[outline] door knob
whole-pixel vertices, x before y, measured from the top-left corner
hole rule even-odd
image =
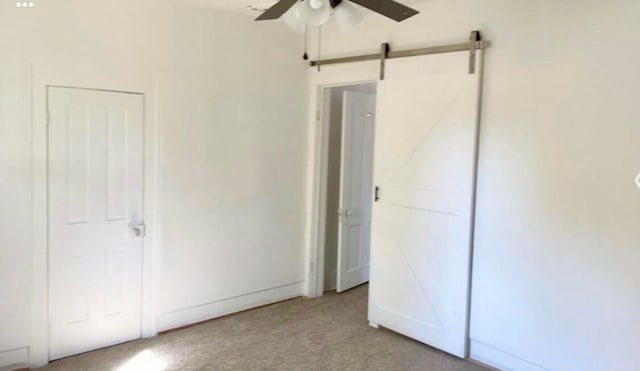
[[[139,225],[133,226],[129,226],[128,231],[129,238],[137,238],[144,237],[145,233],[145,227],[144,223]]]
[[[351,215],[351,211],[348,209],[338,209],[337,214],[340,215],[349,216]]]

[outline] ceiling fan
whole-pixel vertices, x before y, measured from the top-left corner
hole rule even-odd
[[[307,25],[321,25],[327,22],[332,12],[332,10],[338,24],[343,31],[347,31],[360,21],[363,16],[350,2],[352,2],[396,21],[400,22],[419,13],[418,11],[393,0],[340,0],[280,0],[269,8],[262,14],[255,19],[256,21],[273,20],[281,18],[293,29],[299,32],[303,32]]]

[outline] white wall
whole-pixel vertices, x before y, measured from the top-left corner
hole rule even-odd
[[[324,57],[378,52],[380,43],[389,41],[393,50],[466,41],[470,30],[478,29],[495,44],[486,52],[486,59],[474,260],[471,328],[472,356],[501,367],[519,370],[635,370],[640,360],[640,323],[637,319],[640,306],[640,191],[632,181],[640,169],[640,75],[637,71],[640,43],[640,1],[561,0],[516,1],[510,0],[436,0],[416,5],[421,14],[399,25],[372,14],[350,35],[342,35],[333,24],[322,28],[322,52]]]
[[[33,290],[34,264],[34,244],[32,240],[32,178],[29,59],[33,61],[35,75],[57,77],[44,83],[66,83],[88,87],[128,89],[145,92],[147,100],[147,119],[157,124],[160,174],[157,198],[159,207],[155,279],[157,290],[155,310],[160,330],[301,293],[303,275],[304,171],[306,116],[306,67],[300,57],[303,39],[280,24],[254,23],[249,16],[208,8],[205,1],[144,0],[130,1],[65,0],[61,1],[37,1],[34,9],[17,9],[14,1],[0,4],[0,219],[0,366],[24,362],[37,337],[30,335],[38,323],[32,321]],[[147,143],[152,154],[157,143]]]
[[[300,55],[302,36],[289,32],[283,24],[256,23],[250,18],[221,13],[195,11],[173,14],[171,18],[175,25],[169,34],[165,68],[161,74],[160,119],[174,125],[163,125],[162,158],[162,258],[160,276],[159,326],[163,329],[191,322],[195,316],[205,320],[212,312],[227,312],[218,302],[228,298],[298,283],[303,280],[304,236],[304,159],[306,66]],[[289,292],[301,293],[299,284],[290,287]]]
[[[26,60],[15,55],[13,50],[17,47],[3,43],[0,64],[0,138],[0,366],[22,362],[26,354],[26,348],[29,344],[30,269],[31,264],[29,227],[31,220],[30,205],[30,180],[31,174],[29,152],[30,135],[27,111]],[[0,22],[0,30],[5,33],[4,22]]]

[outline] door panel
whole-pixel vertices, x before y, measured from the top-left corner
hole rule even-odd
[[[340,292],[369,281],[369,252],[372,185],[374,126],[375,94],[344,91],[343,96],[342,138],[341,165],[340,214],[338,253],[338,264],[337,291]]]
[[[374,166],[374,184],[380,187],[380,200],[374,204],[373,213],[369,318],[372,323],[381,325],[461,357],[466,356],[467,321],[475,166],[479,84],[479,73],[468,75],[468,53],[453,53],[391,60],[387,62],[385,80],[379,83]]]
[[[141,95],[66,88],[49,88],[49,238],[50,360],[130,340],[140,338],[141,308],[142,238],[129,237],[129,226],[142,224],[143,218],[143,99]]]
[[[88,200],[89,196],[88,191],[90,143],[89,142],[89,108],[85,106],[79,106],[69,105],[67,112],[68,118],[66,123],[67,149],[66,157],[67,161],[66,186],[67,197],[66,206],[66,219],[69,224],[82,223],[86,223],[88,219]]]
[[[107,207],[106,212],[107,220],[112,221],[125,219],[127,210],[126,200],[127,188],[126,180],[127,172],[127,130],[126,111],[119,109],[111,109],[107,111],[107,118],[106,131],[107,139],[106,154],[107,158],[106,187]]]

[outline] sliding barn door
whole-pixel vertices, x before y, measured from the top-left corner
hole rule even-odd
[[[474,195],[480,68],[476,74],[468,74],[469,52],[456,53],[388,60],[385,79],[379,83],[375,142],[374,185],[379,187],[378,200],[373,206],[369,319],[372,324],[383,326],[460,357],[466,356],[467,322]]]
[[[55,359],[139,338],[141,333],[141,298],[143,215],[143,95],[65,88],[49,88],[49,245],[50,359]]]

